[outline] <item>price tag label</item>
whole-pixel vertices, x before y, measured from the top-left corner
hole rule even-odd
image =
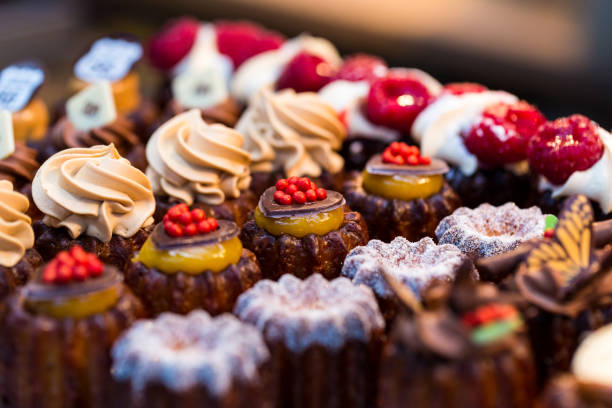
[[[11,155],[15,150],[14,134],[13,129],[12,120],[12,116],[10,112],[6,110],[0,110],[0,159],[3,159]]]
[[[195,108],[204,109],[209,108],[223,101],[228,98],[228,94],[227,83],[219,70],[211,66],[198,66],[182,73],[175,78],[172,83],[172,90],[174,96],[182,107],[187,108]]]
[[[42,84],[44,80],[44,73],[41,68],[33,64],[16,64],[7,67],[0,72],[0,109],[12,112],[16,112],[24,108],[29,102],[36,91]]]
[[[75,76],[80,79],[87,82],[94,82],[104,80],[113,82],[121,79],[127,75],[134,65],[142,56],[143,51],[141,46],[138,42],[130,41],[123,39],[107,38],[103,38],[96,41],[85,55],[79,59],[75,65],[74,70]]]
[[[111,123],[116,119],[117,115],[112,93],[112,89],[108,80],[91,85],[70,98],[66,104],[66,110],[68,118],[77,129],[85,131]]]

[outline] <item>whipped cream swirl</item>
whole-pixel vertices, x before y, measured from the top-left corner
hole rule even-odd
[[[12,183],[6,180],[0,180],[0,266],[8,267],[12,267],[18,263],[24,255],[26,250],[32,248],[34,244],[34,234],[31,224],[31,218],[25,214],[29,207],[29,199],[24,195],[14,191]]]

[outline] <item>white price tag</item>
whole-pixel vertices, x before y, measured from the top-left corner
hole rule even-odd
[[[15,151],[14,132],[13,134],[12,116],[10,112],[6,110],[0,110],[0,159],[3,159],[11,155]]]
[[[0,109],[6,110],[10,112],[16,112],[22,109],[28,104],[36,90],[41,86],[44,80],[44,74],[41,68],[33,64],[15,64],[7,67],[0,72]]]
[[[136,42],[123,39],[107,38],[103,38],[96,41],[87,53],[77,61],[74,68],[74,72],[77,78],[87,82],[94,82],[102,80],[106,80],[112,82],[120,80],[128,74],[132,67],[142,56],[142,46]]]
[[[112,89],[109,81],[102,81],[89,86],[69,99],[66,104],[66,112],[69,119],[77,129],[85,131],[111,123],[116,119],[117,115],[112,93]]]
[[[228,93],[227,84],[221,72],[217,69],[211,66],[200,66],[184,72],[175,77],[172,83],[172,90],[174,96],[182,107],[187,108],[195,108],[204,109],[212,107],[228,98]]]

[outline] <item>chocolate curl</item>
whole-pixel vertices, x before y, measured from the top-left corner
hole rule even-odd
[[[421,303],[416,296],[412,291],[412,290],[402,284],[394,277],[385,270],[383,270],[383,276],[393,291],[403,304],[415,314],[418,315],[422,313],[423,309]]]

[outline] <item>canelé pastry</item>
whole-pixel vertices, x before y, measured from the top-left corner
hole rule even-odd
[[[403,236],[412,242],[427,236],[433,237],[435,229],[440,220],[451,213],[460,206],[460,198],[444,180],[444,173],[448,172],[448,167],[443,161],[421,156],[418,148],[394,141],[382,155],[375,155],[369,160],[363,173],[352,172],[348,175],[344,187],[347,203],[350,208],[361,213],[368,226],[370,237],[388,242],[397,236]]]
[[[110,372],[110,356],[111,346],[119,334],[144,314],[142,306],[138,300],[122,283],[122,276],[116,268],[103,265],[96,256],[77,246],[61,253],[44,267],[39,268],[28,284],[7,298],[1,326],[0,347],[0,395],[5,406],[14,407],[34,407],[51,406],[74,407],[110,407],[113,384]]]
[[[268,188],[262,195],[251,219],[244,224],[240,236],[243,245],[256,255],[265,278],[278,279],[281,275],[288,273],[304,278],[314,273],[319,273],[329,279],[339,276],[344,259],[351,249],[367,243],[368,239],[367,227],[360,214],[352,211],[345,205],[344,197],[338,192],[318,188],[309,178],[294,178],[278,180],[275,187]]]
[[[100,257],[104,262],[115,266],[123,272],[134,252],[140,248],[150,233],[155,207],[155,201],[150,182],[145,175],[120,156],[117,150],[112,145],[68,149],[55,154],[42,165],[34,179],[32,188],[33,200],[45,217],[33,225],[36,235],[35,247],[46,261],[60,252],[77,244]]]
[[[611,172],[612,160],[612,135],[594,122],[581,115],[573,115],[566,118],[560,118],[545,124],[530,141],[528,149],[529,164],[538,176],[536,197],[533,201],[544,210],[555,214],[559,212],[564,197],[574,194],[583,194],[595,203],[596,219],[608,218],[612,210]]]
[[[423,154],[444,160],[453,167],[446,177],[468,207],[474,207],[484,202],[497,205],[512,201],[521,206],[526,202],[529,190],[529,169],[526,162],[528,143],[545,119],[536,108],[506,92],[500,91],[490,91],[479,84],[449,84],[438,98],[423,110],[415,120],[412,130],[412,136],[420,146]]]
[[[3,158],[0,158],[0,180],[9,181],[15,190],[25,195],[30,202],[27,215],[34,219],[40,218],[41,213],[33,203],[32,198],[32,182],[36,173],[40,166],[37,160],[37,151],[28,147],[23,142],[14,142],[14,151]]]
[[[8,66],[0,72],[0,109],[8,111],[11,116],[14,135],[15,140],[22,143],[38,140],[46,134],[49,123],[49,113],[46,105],[37,93],[44,81],[44,73],[41,67],[31,62],[23,62]]]
[[[23,285],[33,274],[34,269],[42,263],[42,259],[38,253],[33,247],[34,243],[34,234],[31,224],[31,220],[27,213],[30,201],[23,195],[13,190],[12,184],[5,180],[0,180],[0,302],[18,286]]]
[[[153,315],[168,311],[185,314],[196,308],[201,308],[214,315],[224,312],[231,312],[237,297],[263,277],[253,252],[243,248],[238,236],[240,231],[236,224],[230,221],[207,217],[202,209],[191,210],[184,204],[179,204],[169,210],[162,223],[158,224],[133,260],[133,264],[125,273],[126,283],[143,302],[149,313]]]
[[[337,278],[329,282],[319,274],[314,274],[303,281],[291,275],[285,275],[277,282],[263,280],[239,297],[234,312],[240,319],[255,326],[262,333],[270,350],[275,388],[277,394],[276,407],[375,407],[378,359],[385,324],[371,290],[363,285],[354,285],[347,278]]]
[[[251,210],[256,206],[257,196],[248,190],[251,179],[249,168],[250,158],[249,154],[243,147],[243,136],[231,128],[218,124],[209,125],[203,121],[198,110],[194,109],[176,116],[157,129],[147,144],[147,157],[149,164],[147,175],[151,182],[157,203],[156,220],[160,220],[170,207],[179,202],[202,209],[216,218],[235,221],[239,226],[243,224]]]
[[[612,320],[612,247],[610,238],[601,247],[593,225],[593,210],[586,196],[578,195],[567,199],[560,214],[558,223],[553,232],[533,243],[520,246],[511,252],[479,260],[475,263],[479,271],[502,275],[509,265],[515,265],[506,282],[509,290],[522,298],[521,308],[529,328],[529,332],[540,371],[540,377],[542,381],[550,375],[569,367],[571,357],[581,337],[585,332],[596,329]]]
[[[402,237],[397,237],[389,243],[376,240],[369,241],[367,245],[354,248],[345,259],[342,270],[342,275],[352,280],[354,284],[364,284],[372,289],[376,297],[383,315],[388,323],[394,318],[399,308],[400,301],[385,280],[384,273],[388,273],[406,287],[414,292],[415,297],[420,298],[421,292],[433,283],[442,282],[451,282],[457,274],[474,272],[473,263],[453,245],[436,245],[432,239],[428,237],[416,242],[411,242]]]
[[[492,284],[480,283],[462,276],[455,281],[445,304],[429,310],[419,309],[415,299],[407,297],[397,290],[399,296],[416,310],[414,315],[404,312],[396,318],[381,357],[379,396],[379,406],[392,408],[408,406],[423,407],[531,407],[536,397],[536,369],[522,318],[516,308],[499,294]]]
[[[112,349],[112,375],[119,384],[114,394],[115,407],[209,407],[232,408],[251,407],[262,408],[271,406],[273,395],[270,385],[269,363],[270,355],[262,336],[256,329],[227,313],[212,319],[206,312],[197,310],[186,316],[164,313],[154,320],[145,320],[138,322],[121,336]]]
[[[340,149],[345,136],[345,129],[333,108],[322,101],[316,93],[297,93],[289,89],[277,93],[266,87],[257,93],[236,126],[236,130],[245,137],[244,149],[251,155],[252,190],[259,195],[267,188],[273,185],[279,178],[300,177],[304,176],[318,178],[317,182],[325,187],[340,190],[342,186],[344,159],[336,152]]]
[[[551,381],[543,395],[539,408],[595,408],[612,406],[612,374],[610,370],[611,364],[610,360],[612,343],[612,325],[608,325],[588,335],[578,348],[572,360],[571,372],[560,376]]]

